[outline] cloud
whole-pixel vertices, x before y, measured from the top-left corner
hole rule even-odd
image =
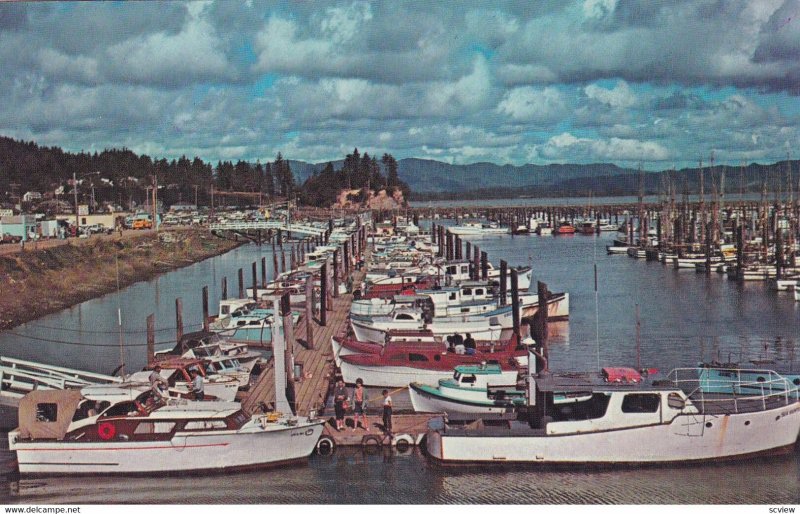
[[[590,84],[583,89],[587,97],[609,107],[616,108],[627,108],[633,106],[636,102],[636,96],[627,83],[623,81],[619,81],[615,87],[611,89],[607,89],[594,84]]]
[[[543,123],[551,123],[567,116],[566,103],[563,95],[558,89],[551,87],[541,89],[530,87],[521,87],[510,90],[506,93],[497,108],[499,112],[508,116],[515,121],[519,121]]]
[[[658,143],[633,139],[612,138],[604,140],[576,137],[569,133],[563,133],[552,137],[543,145],[537,148],[538,155],[547,159],[560,160],[568,159],[572,161],[582,162],[599,160],[606,161],[663,161],[670,157],[668,150]]]

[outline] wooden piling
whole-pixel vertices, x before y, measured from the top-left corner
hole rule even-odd
[[[266,257],[262,257],[261,260],[261,280],[262,288],[266,288],[267,286],[267,282],[266,261]]]
[[[251,266],[252,276],[252,295],[253,301],[258,302],[258,293],[257,270],[257,265],[256,261],[253,261]]]
[[[505,306],[507,302],[507,289],[508,267],[506,260],[501,260],[500,263],[500,305]]]
[[[243,273],[243,269],[239,267],[238,272],[238,298],[240,299],[244,299],[245,297],[245,293]]]
[[[511,294],[512,314],[513,332],[517,342],[521,341],[520,318],[519,287],[518,289],[518,270],[511,268]],[[506,262],[501,261],[501,265]],[[503,277],[503,282],[506,280]],[[547,310],[545,305],[545,311]]]
[[[322,326],[326,326],[327,322],[328,298],[328,263],[324,262],[320,269],[320,281],[321,285],[320,290],[320,305],[319,324]]]
[[[306,335],[306,343],[307,349],[313,350],[315,348],[314,343],[313,321],[314,317],[314,280],[313,275],[310,274],[306,279],[305,288],[305,313]]]
[[[184,331],[182,309],[182,298],[175,298],[176,320],[176,341],[180,341],[182,339]]]
[[[203,330],[207,332],[209,329],[209,305],[208,286],[204,286],[202,289],[202,310]]]
[[[224,300],[228,300],[228,296],[227,277],[222,277],[221,286],[221,299]]]
[[[481,263],[481,280],[488,280],[488,257],[486,252],[482,251],[480,255]]]
[[[151,313],[147,316],[146,321],[146,327],[147,333],[146,337],[147,345],[147,360],[148,364],[154,363],[155,357],[155,323],[154,314]]]

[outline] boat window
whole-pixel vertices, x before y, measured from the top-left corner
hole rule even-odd
[[[36,420],[40,422],[56,422],[57,418],[57,403],[40,403],[36,405]]]
[[[456,274],[456,266],[448,266],[447,269],[447,274],[451,274],[452,275]]]
[[[660,403],[660,395],[656,394],[627,394],[623,400],[621,410],[625,413],[653,413],[658,411]]]
[[[249,325],[253,326],[257,326],[261,324],[260,323],[258,320],[253,320],[249,322]]]
[[[685,406],[685,401],[683,397],[677,393],[671,393],[668,395],[667,402],[668,406],[673,409],[682,410]]]
[[[146,421],[138,424],[133,433],[137,435],[152,434],[163,434],[170,433],[173,429],[176,423],[172,422],[152,422]]]
[[[548,410],[547,414],[557,421],[585,420],[601,418],[605,415],[610,399],[610,395],[599,393],[593,394],[587,401],[565,402],[556,402],[561,395],[557,393],[555,397],[550,396],[551,405],[547,405]]]
[[[468,266],[461,265],[461,273],[464,274],[468,273],[469,269]]]
[[[466,313],[470,312],[470,309],[467,307],[462,307],[459,312]]]
[[[412,315],[408,314],[398,314],[395,319],[398,320],[412,320],[414,319]]]
[[[230,312],[230,307],[226,305],[222,305],[224,306],[221,306],[221,314],[224,315],[228,315]]]
[[[245,326],[247,323],[247,321],[245,320],[240,320],[237,322],[237,326],[242,327],[240,326]]]
[[[219,429],[224,429],[228,427],[225,422],[221,420],[201,420],[199,421],[191,421],[187,422],[184,428],[186,430],[196,430]]]
[[[454,292],[449,295],[449,300],[456,300],[457,296],[455,292]]]
[[[476,382],[476,376],[474,375],[466,375],[461,378],[461,383],[467,384],[471,384]]]
[[[410,353],[409,356],[408,360],[411,362],[426,362],[429,360],[425,355],[414,353]]]
[[[475,291],[475,295],[482,295],[484,294],[484,290],[482,289],[476,289]]]
[[[462,295],[467,296],[472,295],[472,289],[470,288],[464,288],[462,291]]]
[[[136,406],[134,402],[130,401],[125,401],[127,402],[122,402],[115,405],[110,408],[103,413],[103,417],[126,416],[132,413],[137,413],[138,411]]]
[[[455,371],[453,377],[455,381],[459,381],[461,375],[459,371]]]

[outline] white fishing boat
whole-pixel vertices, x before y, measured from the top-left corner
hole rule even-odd
[[[473,221],[471,222],[465,222],[460,225],[452,226],[448,227],[447,230],[454,235],[463,236],[471,236],[475,237],[486,236],[493,236],[511,233],[509,229],[501,226],[495,222],[487,223]]]
[[[608,245],[606,246],[607,252],[608,254],[613,255],[618,255],[627,254],[628,248],[630,247],[626,246],[622,246]]]
[[[247,415],[237,403],[214,402],[171,401],[165,405],[154,405],[147,401],[148,391],[134,398],[119,399],[106,407],[74,389],[57,391],[33,391],[19,401],[19,427],[9,433],[9,449],[15,453],[20,475],[135,474],[159,475],[179,472],[224,471],[281,464],[305,459],[310,455],[323,430],[323,421],[277,413]]]
[[[390,316],[361,317],[351,316],[351,326],[358,341],[384,343],[387,332],[394,330],[430,330],[435,336],[445,336],[455,334],[471,333],[476,340],[499,341],[510,333],[509,322],[512,318],[511,306],[486,314],[463,317],[434,318],[427,321],[418,309],[395,310]]]
[[[800,403],[795,399],[798,387],[772,371],[764,381],[744,384],[736,377],[724,377],[725,384],[734,391],[753,386],[753,394],[743,395],[704,391],[709,378],[698,368],[673,370],[665,380],[644,381],[636,371],[622,368],[604,368],[603,373],[535,374],[528,377],[528,406],[519,420],[507,420],[497,423],[481,420],[468,425],[444,423],[427,433],[427,452],[434,460],[443,464],[523,463],[536,464],[634,464],[683,463],[747,458],[757,455],[789,453],[793,450],[800,434]],[[585,394],[585,400],[560,405],[556,400],[564,392]]]
[[[777,291],[790,291],[795,290],[798,284],[798,277],[784,278],[768,278],[770,289]]]
[[[488,395],[490,386],[503,386],[508,379],[504,377],[500,365],[483,363],[478,365],[466,365],[456,366],[452,377],[439,380],[436,386],[415,382],[409,383],[409,394],[414,410],[420,412],[446,413],[451,417],[462,415],[479,415],[486,416],[513,413],[515,406],[525,405],[525,391],[509,388],[495,390],[492,399]]]

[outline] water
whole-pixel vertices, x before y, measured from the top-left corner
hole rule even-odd
[[[11,501],[22,503],[183,503],[190,497],[194,503],[450,503],[617,504],[800,503],[800,451],[781,458],[755,459],[737,463],[655,468],[562,470],[544,469],[445,469],[434,466],[417,451],[401,456],[387,450],[373,454],[341,449],[331,457],[312,456],[307,465],[293,468],[214,476],[161,478],[93,478],[91,488],[81,478],[39,479],[0,483],[0,499],[7,490]],[[794,351],[800,329],[800,306],[789,294],[770,291],[765,283],[736,284],[714,273],[708,276],[621,256],[605,255],[614,234],[598,236],[501,236],[474,240],[496,265],[504,258],[511,265],[532,265],[535,279],[548,283],[550,290],[570,292],[570,322],[550,324],[550,368],[556,370],[583,370],[612,365],[636,365],[636,304],[640,311],[640,365],[658,368],[663,376],[676,366],[693,366],[703,360],[744,360],[768,357],[800,365]],[[264,256],[271,265],[270,249],[247,246],[183,269],[25,325],[13,332],[41,338],[78,342],[85,346],[30,340],[8,333],[0,335],[0,354],[103,372],[110,372],[119,362],[116,326],[117,300],[122,305],[128,370],[144,365],[144,319],[151,312],[157,312],[157,341],[174,339],[174,297],[183,297],[186,331],[200,323],[200,288],[209,285],[212,313],[216,308],[221,276],[228,276],[229,292],[235,294],[237,269],[243,266],[248,283],[250,264]],[[598,278],[597,302],[594,287],[595,264]],[[4,424],[14,424],[14,418],[6,414]],[[0,460],[10,456],[0,451]]]

